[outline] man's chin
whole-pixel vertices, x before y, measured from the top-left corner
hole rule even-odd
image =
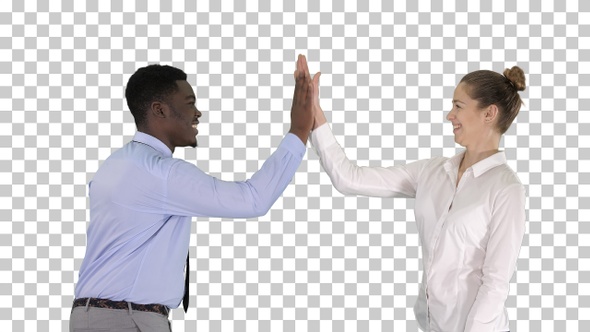
[[[187,142],[182,145],[184,147],[190,147],[194,148],[198,146],[198,143],[196,139],[195,140]]]

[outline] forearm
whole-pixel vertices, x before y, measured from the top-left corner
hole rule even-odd
[[[317,126],[312,134],[310,141],[318,156],[323,169],[330,178],[333,185],[338,191],[344,194],[364,194],[357,191],[354,183],[348,179],[353,179],[355,173],[359,167],[351,162],[346,156],[343,150],[332,135],[328,124],[324,121],[323,125]]]
[[[327,123],[325,123],[312,132],[310,141],[320,159],[321,165],[330,178],[335,188],[343,194],[372,196],[379,197],[414,197],[417,183],[416,182],[417,174],[424,163],[412,165],[405,165],[394,167],[360,167],[347,158],[342,148],[335,139]]]
[[[237,182],[221,180],[204,173],[194,165],[183,161],[178,161],[169,174],[167,194],[163,208],[167,214],[176,215],[233,218],[251,218],[265,215],[290,182],[300,164],[305,152],[305,146],[293,134],[287,134],[275,152],[266,160],[262,166],[249,180]]]
[[[251,190],[253,199],[252,204],[255,208],[256,213],[260,216],[265,215],[280,196],[291,181],[300,164],[305,152],[305,145],[301,146],[300,142],[295,144],[296,138],[288,134],[284,139],[282,144],[272,156],[268,158],[260,169],[250,179],[246,181]],[[296,136],[304,142],[300,137],[293,133]]]
[[[314,108],[314,123],[312,129],[313,130],[314,130],[328,122],[327,121],[325,114],[319,105],[315,105]]]

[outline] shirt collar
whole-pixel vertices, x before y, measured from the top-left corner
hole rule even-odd
[[[474,177],[478,177],[491,169],[495,167],[506,163],[506,157],[504,151],[500,151],[478,162],[470,167],[472,169]],[[458,169],[462,159],[466,151],[462,151],[454,156],[447,160],[444,166],[447,171],[450,171],[454,169]]]
[[[161,141],[155,137],[145,133],[139,131],[135,133],[135,134],[132,140],[136,142],[144,144],[149,146],[160,152],[163,156],[168,157],[172,157],[172,151]]]

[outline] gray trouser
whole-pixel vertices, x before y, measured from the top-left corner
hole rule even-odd
[[[73,309],[70,319],[70,332],[104,332],[109,331],[132,332],[171,332],[170,322],[167,317],[158,313],[135,311],[120,309],[110,309],[80,306]]]

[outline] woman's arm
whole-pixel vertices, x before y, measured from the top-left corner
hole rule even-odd
[[[501,314],[509,292],[509,284],[515,268],[525,230],[525,191],[523,186],[519,183],[511,185],[501,192],[494,203],[492,219],[490,225],[490,235],[486,249],[486,254],[482,270],[482,283],[479,289],[474,303],[467,318],[465,332],[476,332],[494,331],[494,320]]]
[[[315,115],[315,120],[310,138],[310,142],[317,154],[324,169],[329,176],[335,188],[341,193],[359,195],[383,197],[415,197],[419,174],[428,161],[421,161],[401,166],[385,167],[360,167],[349,161],[342,148],[337,142],[328,124],[324,113],[319,104],[319,81],[320,73],[316,73],[312,80],[314,87],[313,107]]]

